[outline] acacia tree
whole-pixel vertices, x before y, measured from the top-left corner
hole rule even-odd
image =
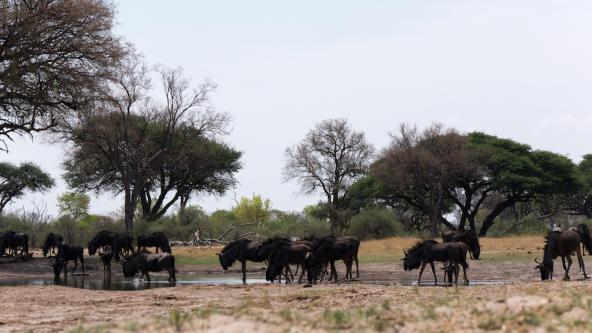
[[[24,195],[25,191],[40,192],[46,191],[55,185],[54,179],[48,174],[32,163],[23,163],[18,166],[16,166],[8,162],[0,162],[0,214],[11,200],[18,198]]]
[[[482,202],[494,194],[497,200],[482,220],[479,236],[484,236],[500,214],[519,203],[526,203],[531,201],[546,202],[551,196],[556,203],[557,198],[569,195],[580,188],[580,185],[573,162],[564,156],[546,151],[533,151],[528,145],[520,144],[508,139],[501,139],[491,135],[476,132],[469,134],[468,148],[481,157],[480,161],[483,167],[477,178],[472,182],[461,181],[458,185],[463,191],[461,197],[458,190],[450,193],[468,219],[472,230],[475,230],[475,218],[482,207]],[[465,199],[472,198],[463,204],[460,199],[463,194]]]
[[[284,181],[295,180],[300,183],[302,192],[306,194],[310,194],[320,191],[324,194],[329,212],[332,234],[341,234],[346,231],[347,213],[347,205],[350,198],[349,191],[351,184],[367,173],[372,158],[374,154],[374,147],[368,143],[363,132],[354,131],[345,119],[329,119],[317,124],[313,129],[309,131],[302,142],[286,150],[286,163],[283,171],[284,175]]]
[[[0,149],[7,150],[6,140],[11,140],[14,134],[20,135],[46,130],[57,125],[59,118],[72,109],[77,109],[96,97],[96,92],[100,91],[110,73],[116,66],[125,52],[120,40],[112,35],[113,9],[109,2],[102,0],[6,0],[0,3],[0,140],[5,145]]]
[[[402,124],[398,135],[392,135],[391,145],[381,153],[380,157],[372,166],[370,174],[382,184],[382,189],[385,193],[384,197],[390,197],[391,201],[398,200],[429,218],[430,230],[434,235],[438,233],[440,223],[453,227],[443,216],[451,207],[447,197],[449,189],[453,187],[461,177],[468,177],[474,173],[477,168],[471,161],[465,148],[466,138],[454,130],[450,129],[445,129],[440,125],[434,125],[420,132],[415,127],[411,128]]]
[[[235,175],[241,168],[240,158],[242,153],[230,147],[226,144],[207,137],[202,129],[181,125],[173,134],[169,149],[154,162],[140,196],[143,217],[148,221],[160,218],[178,200],[180,204],[180,211],[182,215],[191,196],[195,194],[223,194],[230,188],[234,187],[236,183]],[[149,139],[154,142],[160,142],[163,132],[154,131],[155,135]]]
[[[592,154],[584,154],[582,161],[577,166],[578,175],[580,178],[582,186],[579,191],[569,198],[567,202],[567,212],[572,215],[582,215],[588,218],[592,218]]]
[[[188,80],[184,78],[180,70],[158,69],[163,87],[165,102],[161,104],[150,101],[146,96],[150,91],[146,68],[135,58],[129,58],[124,66],[114,78],[108,95],[103,99],[93,103],[91,107],[77,112],[75,116],[60,128],[61,137],[72,143],[73,148],[64,164],[66,171],[65,177],[70,187],[81,190],[108,191],[118,194],[123,193],[126,230],[133,231],[133,221],[138,203],[145,188],[152,178],[155,166],[165,155],[173,150],[176,133],[183,128],[191,128],[205,136],[209,133],[221,133],[228,123],[228,118],[225,114],[217,113],[207,107],[208,96],[214,88],[213,84],[205,82],[197,89],[191,89]],[[154,141],[155,133],[159,139]]]

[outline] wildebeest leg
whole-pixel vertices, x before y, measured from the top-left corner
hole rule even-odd
[[[84,277],[85,270],[84,263],[83,255],[81,255],[80,258],[80,260],[82,268],[82,273]]]
[[[434,263],[432,262],[430,262],[430,264],[434,277],[434,285],[437,285],[437,278],[435,270]]]
[[[460,267],[459,269],[459,264],[455,262],[454,265],[454,284],[459,284],[457,283]]]
[[[418,284],[418,285],[420,284],[422,275],[426,265],[427,265],[427,262],[422,262],[422,265],[419,273]]]
[[[358,268],[359,263],[357,255],[356,255],[355,259],[356,267],[356,278],[359,278],[359,266]]]
[[[149,276],[149,272],[147,271],[143,272],[143,273],[146,277],[146,281],[149,282],[151,282],[151,280]]]
[[[566,267],[565,257],[563,256],[561,256],[563,268],[564,268],[564,271],[567,271],[567,265]]]
[[[78,266],[78,258],[75,258],[74,261],[74,267],[71,273],[72,273],[73,275],[76,270]]]
[[[334,281],[337,282],[338,278],[335,266],[335,261],[331,260],[333,261],[330,261],[331,271],[329,282],[331,282],[331,281],[334,276]]]
[[[572,264],[572,261],[571,256],[568,255],[567,258],[568,265],[567,263],[567,269],[565,271],[565,275],[563,280],[566,281],[570,281],[570,278],[568,274],[569,272],[569,270]]]
[[[305,272],[304,265],[302,265],[301,272],[298,282],[299,283],[301,283],[303,276]]]
[[[243,284],[246,284],[246,260],[242,260],[241,263],[242,272],[243,278]]]
[[[582,256],[582,252],[580,248],[578,246],[577,253],[578,259],[580,267],[583,272],[585,280],[586,279],[588,278],[588,277],[585,270],[584,262]]]

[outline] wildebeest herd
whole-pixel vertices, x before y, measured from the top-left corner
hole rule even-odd
[[[88,244],[88,254],[92,256],[98,253],[103,264],[105,276],[110,277],[112,260],[119,261],[122,266],[123,276],[132,277],[139,273],[150,282],[149,272],[168,271],[169,275],[169,281],[175,281],[175,264],[168,239],[162,232],[156,232],[146,235],[139,235],[137,239],[137,250],[133,246],[133,237],[126,233],[116,233],[104,230],[99,232]],[[50,264],[53,268],[55,281],[59,281],[63,270],[65,279],[68,273],[67,266],[70,261],[74,261],[74,266],[70,273],[74,274],[80,263],[83,276],[85,272],[84,257],[84,250],[83,246],[65,244],[62,237],[53,233],[48,233],[42,249],[44,257],[49,255],[51,259]],[[19,255],[24,256],[29,255],[28,238],[26,234],[10,231],[0,234],[0,256],[14,256]],[[155,247],[157,253],[149,253],[146,248]]]
[[[242,281],[246,284],[246,262],[266,262],[266,280],[272,282],[276,281],[290,283],[296,279],[300,283],[306,274],[308,285],[319,283],[326,279],[330,282],[339,280],[335,265],[336,261],[344,261],[346,271],[342,280],[353,280],[353,264],[356,264],[356,278],[359,278],[359,267],[358,254],[360,247],[360,240],[354,237],[341,237],[325,236],[300,239],[275,237],[262,241],[240,239],[230,242],[217,254],[222,267],[225,271],[237,261],[241,263]],[[133,245],[134,238],[126,233],[116,233],[104,230],[98,233],[88,244],[88,255],[97,255],[101,258],[106,278],[111,276],[111,263],[114,259],[122,264],[122,272],[125,277],[132,277],[139,273],[150,283],[149,272],[168,271],[170,283],[176,281],[175,270],[175,260],[167,237],[161,231],[138,236],[135,249]],[[469,266],[466,254],[477,261],[480,257],[480,246],[478,237],[471,231],[443,233],[441,243],[434,240],[419,241],[404,252],[403,267],[405,271],[419,269],[418,285],[425,268],[429,264],[434,277],[434,285],[438,280],[434,263],[443,263],[444,281],[450,284],[458,282],[458,277],[462,268],[464,282],[468,284],[467,270]],[[542,263],[535,259],[542,280],[553,279],[553,260],[560,256],[565,271],[564,280],[570,280],[569,271],[572,264],[571,255],[577,255],[579,267],[586,279],[587,275],[582,257],[585,249],[592,255],[592,237],[587,225],[581,224],[563,231],[551,231],[545,238]],[[74,265],[70,273],[74,273],[80,264],[84,276],[85,273],[84,258],[84,248],[80,246],[65,244],[62,237],[53,233],[49,233],[43,245],[43,255],[51,257],[50,264],[53,268],[55,279],[59,281],[63,270],[66,279],[68,262],[73,261]],[[9,231],[0,234],[0,256],[29,256],[28,235]],[[156,254],[149,252],[145,249],[155,247]],[[290,266],[295,265],[295,272]]]

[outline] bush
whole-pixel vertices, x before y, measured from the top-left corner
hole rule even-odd
[[[386,208],[371,208],[373,209],[366,210],[355,216],[351,220],[350,232],[352,236],[355,236],[361,239],[378,239],[390,237],[403,234],[403,226],[395,218],[391,210]]]

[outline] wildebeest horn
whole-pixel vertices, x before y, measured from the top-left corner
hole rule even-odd
[[[404,250],[404,255],[407,256],[408,254],[406,250]]]
[[[214,253],[219,256],[222,254],[218,253]]]
[[[535,260],[535,263],[540,264],[540,261],[539,263],[538,258],[535,258],[534,262]]]

